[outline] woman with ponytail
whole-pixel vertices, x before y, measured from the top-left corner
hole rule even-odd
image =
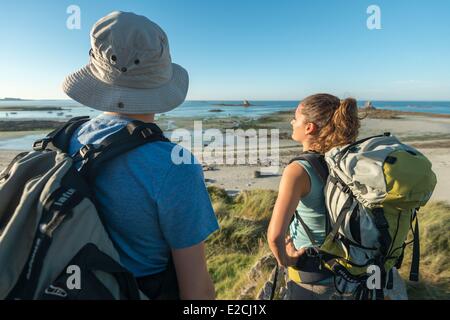
[[[280,266],[291,267],[299,266],[299,261],[303,265],[311,265],[310,260],[313,255],[311,251],[313,246],[307,232],[311,233],[317,245],[322,245],[326,235],[326,209],[323,190],[324,185],[319,176],[306,160],[298,160],[288,165],[284,171],[280,184],[278,197],[273,212],[268,231],[268,239],[269,245]],[[293,130],[292,139],[303,146],[303,152],[315,152],[323,155],[334,147],[350,144],[357,139],[360,123],[356,99],[349,98],[342,100],[330,94],[317,94],[308,97],[300,103],[295,112],[295,116],[291,122]],[[332,276],[324,271],[308,270],[312,272],[310,279],[321,279],[316,282],[292,280],[290,274],[287,285],[287,298],[293,300],[322,300],[330,299],[335,292]],[[293,215],[297,211],[301,221]],[[309,230],[305,231],[304,223]]]

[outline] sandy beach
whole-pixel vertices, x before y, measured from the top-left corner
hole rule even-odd
[[[446,201],[450,202],[450,170],[450,118],[442,118],[431,116],[416,116],[406,115],[398,119],[373,119],[369,118],[362,121],[360,138],[385,132],[390,132],[400,138],[402,142],[412,145],[424,154],[432,162],[433,170],[436,174],[438,179],[437,185],[431,200],[440,201]],[[231,191],[235,191],[247,189],[265,189],[278,190],[281,175],[277,176],[269,176],[258,178],[254,178],[254,171],[259,170],[258,166],[249,167],[247,166],[217,166],[217,170],[204,172],[208,183]],[[289,147],[281,149],[280,156],[280,162],[285,166],[297,153],[301,152],[301,147],[294,142],[289,142]],[[282,139],[280,146],[284,143]],[[286,144],[287,139],[283,139]]]
[[[416,147],[430,159],[433,165],[433,169],[439,179],[432,200],[450,202],[450,196],[448,192],[450,188],[450,117],[446,116],[423,114],[410,114],[397,112],[393,115],[387,112],[382,115],[372,115],[363,120],[360,132],[360,138],[385,132],[390,132],[398,137],[404,142]],[[236,128],[236,121],[245,129],[256,124],[256,129],[267,128],[276,128],[280,130],[280,169],[279,174],[267,176],[255,177],[255,171],[262,169],[263,165],[215,165],[205,166],[205,180],[208,185],[214,185],[225,189],[231,194],[237,193],[242,190],[263,189],[277,190],[280,181],[282,169],[287,163],[301,151],[301,147],[289,139],[290,134],[289,113],[284,112],[261,118],[260,121],[240,119],[211,119],[203,122],[204,129],[215,128],[222,130],[229,128]],[[20,127],[28,131],[20,131],[14,130],[14,125],[9,124],[7,128],[0,132],[0,142],[38,134],[43,135],[45,131],[39,125],[39,131],[30,131],[30,127],[22,123]],[[24,150],[0,150],[0,170],[6,167],[10,160],[18,153]],[[193,126],[193,121],[198,119],[169,120],[177,126],[189,129]],[[166,120],[161,119],[159,125],[164,128]]]

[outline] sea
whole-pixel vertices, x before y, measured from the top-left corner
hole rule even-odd
[[[163,114],[157,115],[157,119],[160,117],[171,118],[194,117],[203,119],[214,118],[243,117],[255,119],[281,111],[294,111],[299,102],[297,101],[250,101],[251,107],[240,106],[244,101],[186,101],[179,107],[169,112]],[[78,116],[83,116],[88,115],[93,117],[100,113],[100,112],[82,105],[72,100],[22,100],[20,101],[0,101],[0,120],[24,120],[28,119],[41,120],[63,120]],[[438,114],[450,114],[450,101],[371,101],[374,107],[379,109],[431,113]],[[42,138],[42,134],[33,134],[18,138],[0,139],[0,150],[28,150],[35,140]],[[25,107],[30,110],[24,111],[11,111],[1,110],[9,107]],[[32,110],[34,108],[55,108],[56,106],[62,110],[52,111]],[[366,104],[366,101],[358,101],[358,105],[362,107]]]
[[[299,102],[297,101],[250,101],[251,107],[242,107],[243,101],[186,101],[179,107],[169,112],[159,115],[159,117],[189,117],[212,118],[243,117],[256,118],[274,113],[280,111],[286,111],[290,110],[294,111]],[[100,112],[84,106],[72,100],[22,100],[20,101],[0,101],[0,120],[15,119],[33,119],[48,120],[61,119],[87,115],[94,116]],[[450,114],[450,101],[372,101],[373,107],[381,109],[442,114]],[[20,107],[35,108],[58,107],[63,110],[53,111],[30,110],[24,111],[3,111],[8,107]],[[363,107],[367,101],[358,101],[359,106]]]

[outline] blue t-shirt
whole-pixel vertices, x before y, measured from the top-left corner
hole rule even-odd
[[[167,142],[155,142],[143,145],[106,163],[98,173],[94,189],[99,211],[103,218],[107,229],[119,253],[122,264],[137,277],[159,273],[166,269],[171,249],[187,248],[200,243],[219,228],[205,185],[202,168],[196,161],[191,164],[174,164],[171,159],[171,152],[175,144]],[[124,127],[131,119],[121,116],[102,114],[81,126],[72,137],[69,149],[70,154],[74,154],[85,144],[98,144],[106,137]]]

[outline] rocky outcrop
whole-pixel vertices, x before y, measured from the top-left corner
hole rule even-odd
[[[367,101],[365,104],[364,109],[369,110],[376,110],[376,109],[372,103],[371,101]]]
[[[222,103],[220,104],[212,104],[215,106],[238,106],[249,107],[253,105],[247,100],[244,100],[243,103],[239,104]]]
[[[286,293],[286,287],[285,280],[286,276],[285,269],[282,267],[275,267],[272,271],[269,280],[265,282],[263,286],[257,296],[257,300],[270,300],[272,297],[273,289],[275,292],[273,295],[273,299],[280,300],[284,300]],[[274,280],[275,281],[275,288],[274,285]]]
[[[276,261],[272,254],[267,254],[258,260],[255,264],[251,269],[248,275],[249,280],[255,282],[263,276],[263,273],[272,270],[276,265]]]
[[[265,300],[270,300],[272,293],[275,276],[277,277],[274,299],[283,299],[285,294],[285,272],[284,268],[280,268],[276,272],[277,263],[272,254],[267,254],[258,260],[251,269],[248,274],[249,283],[242,289],[238,299],[250,299]],[[257,283],[261,283],[261,279],[265,282],[257,293]],[[270,277],[266,278],[270,271]]]

